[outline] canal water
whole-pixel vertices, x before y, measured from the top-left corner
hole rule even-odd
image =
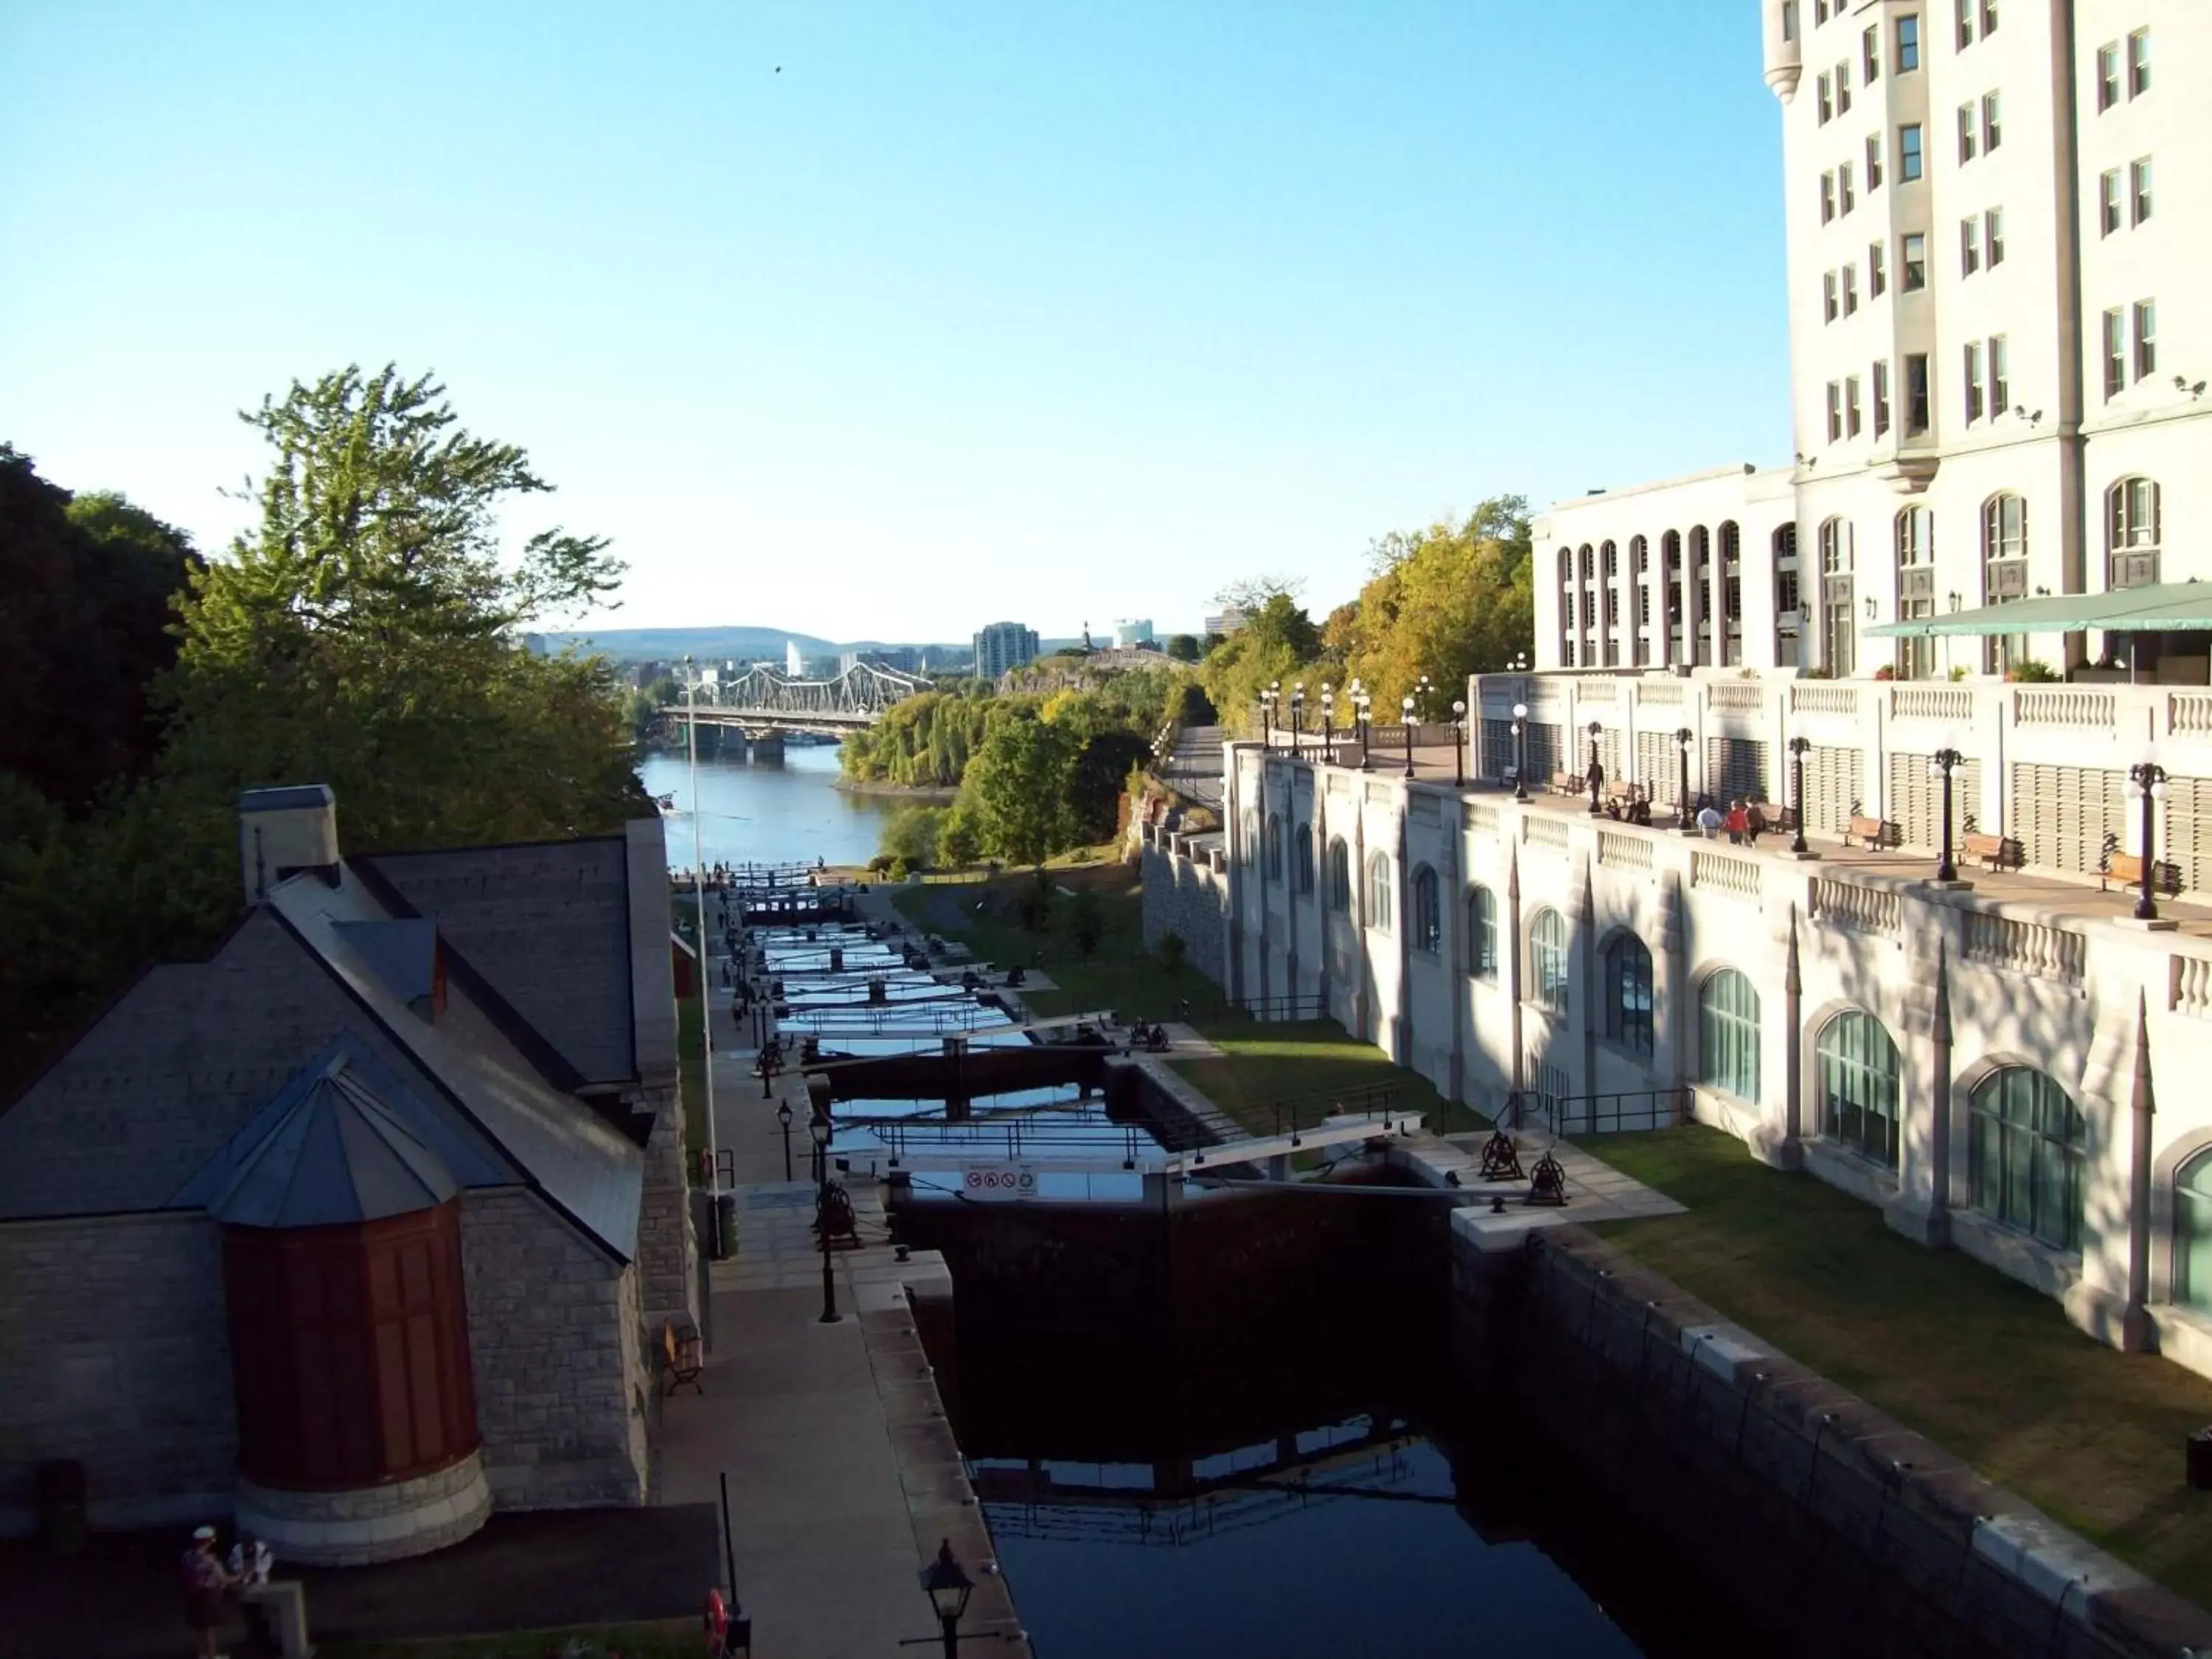
[[[1788,1651],[1787,1641],[1753,1629],[1695,1542],[1634,1525],[1577,1476],[1577,1462],[1492,1399],[1455,1361],[1434,1215],[1379,1194],[1188,1193],[1157,1212],[1117,1191],[1026,1204],[976,1204],[917,1191],[899,1218],[902,1237],[947,1253],[955,1284],[952,1323],[932,1341],[939,1383],[1020,1616],[1043,1659],[1184,1659],[1615,1656],[1672,1659]],[[979,1047],[1030,1043],[941,966],[908,960],[909,937],[829,926],[760,928],[752,938],[788,1041],[813,1037],[825,1057],[930,1052],[957,1031]],[[893,1152],[918,1190],[955,1171],[964,1143],[1011,1133],[1064,1137],[1097,1110],[1082,1091],[1049,1087],[973,1100],[971,1120],[946,1123],[943,1102],[840,1097],[832,1153],[855,1180]]]
[[[864,864],[878,852],[883,823],[901,803],[897,798],[851,793],[835,787],[841,774],[837,746],[789,744],[780,761],[701,757],[698,767],[702,853],[707,864],[810,864],[818,857],[833,865]],[[669,864],[688,869],[693,861],[690,787],[686,755],[679,750],[650,752],[638,769],[647,792],[672,802],[673,810],[665,815]]]

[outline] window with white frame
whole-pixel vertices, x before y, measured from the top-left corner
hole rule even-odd
[[[1840,116],[1848,112],[1852,104],[1851,81],[1848,60],[1837,64],[1835,69],[1836,113]]]
[[[1865,164],[1867,189],[1871,191],[1881,187],[1882,182],[1881,134],[1869,134],[1865,143]]]
[[[1900,1073],[1898,1049],[1875,1017],[1853,1009],[1837,1015],[1823,1027],[1815,1043],[1823,1136],[1850,1151],[1893,1168],[1898,1164]]]
[[[1838,272],[1832,270],[1823,273],[1823,303],[1824,322],[1832,323],[1837,320],[1839,314],[1839,287]]]
[[[1869,244],[1869,299],[1881,297],[1887,289],[1886,263],[1886,245],[1880,240]]]
[[[2104,172],[2100,179],[2100,236],[2108,237],[2123,228],[2123,202],[2120,169],[2115,168]]]
[[[1747,1102],[1758,1101],[1760,1084],[1760,1000],[1748,976],[1733,969],[1722,969],[1709,975],[1699,990],[1699,1082]]]
[[[1468,899],[1468,971],[1473,977],[1494,981],[1498,971],[1497,927],[1497,906],[1494,894],[1486,886],[1474,885]]]
[[[1958,8],[1957,24],[1957,39],[1959,49],[1962,51],[1970,46],[1974,40],[1974,20],[1973,0],[1957,0]]]
[[[1957,115],[1959,160],[1961,165],[1970,162],[1975,158],[1978,149],[1978,131],[1973,105],[1971,101],[1959,106]]]
[[[1871,85],[1879,79],[1881,70],[1881,33],[1877,25],[1864,29],[1862,40],[1862,77],[1865,84]]]
[[[1977,216],[1969,216],[1960,223],[1960,267],[1962,277],[1970,276],[1978,270],[1980,263],[1979,224]]]
[[[2108,588],[2117,589],[2152,585],[2159,581],[2161,507],[2160,485],[2146,477],[2131,477],[2118,480],[2107,491]]]
[[[2134,379],[2139,382],[2153,374],[2157,366],[2155,335],[2156,325],[2156,307],[2154,300],[2142,300],[2132,307],[2134,327]]]
[[[1605,1034],[1608,1039],[1639,1054],[1649,1055],[1653,1051],[1653,963],[1650,950],[1632,933],[1621,932],[1607,943],[1604,958],[1605,992]]]
[[[1832,170],[1823,172],[1820,180],[1820,218],[1824,224],[1832,222],[1835,216],[1835,178]]]
[[[1896,72],[1901,74],[1917,71],[1920,66],[1920,21],[1917,14],[1909,13],[1898,16],[1895,21],[1896,49],[1894,58]]]
[[[1831,77],[1826,72],[1818,75],[1816,86],[1818,125],[1826,125],[1833,117],[1833,98]]]
[[[1917,124],[1907,124],[1899,128],[1899,178],[1905,182],[1917,181],[1924,176],[1923,146],[1923,128]]]
[[[2110,43],[2099,48],[2096,55],[2097,108],[2100,114],[2112,108],[2119,101],[2121,87],[2120,74],[2120,48],[2118,43]]]
[[[2142,157],[2131,163],[2130,168],[2130,193],[2131,207],[2130,227],[2139,226],[2152,216],[2153,195],[2152,189],[2152,162],[2150,157]]]
[[[2010,404],[2010,396],[2008,337],[2001,335],[1989,337],[1987,346],[1990,386],[1990,409],[1992,418],[2002,414]]]
[[[2128,94],[2130,100],[2147,94],[2151,85],[2150,33],[2147,27],[2132,32],[2127,38]]]
[[[1841,275],[1842,308],[1844,315],[1848,317],[1855,313],[1858,302],[1856,264],[1848,264],[1843,270]]]
[[[2002,209],[1990,209],[1983,214],[1984,265],[1992,270],[2002,262],[2004,257],[2003,213]]]
[[[1847,436],[1856,438],[1861,433],[1861,385],[1858,376],[1845,377],[1844,388],[1845,429]]]
[[[1369,887],[1367,925],[1375,930],[1387,933],[1391,930],[1393,920],[1393,890],[1390,860],[1387,854],[1378,852],[1370,855],[1367,869]]]
[[[1904,431],[1907,436],[1923,434],[1929,428],[1932,390],[1929,356],[1925,354],[1908,354],[1905,359],[1903,397],[1904,400]]]
[[[2032,1067],[2009,1066],[1993,1072],[1969,1096],[1969,1184],[1973,1209],[2057,1250],[2076,1253],[2081,1248],[2087,1126],[2080,1109],[2056,1081]]]
[[[1838,206],[1840,214],[1848,215],[1853,210],[1856,202],[1853,181],[1853,169],[1850,163],[1844,163],[1838,168]]]
[[[1548,1011],[1563,1014],[1567,1011],[1569,997],[1569,957],[1565,925],[1559,911],[1547,908],[1540,910],[1531,922],[1529,936],[1530,986],[1534,1001]]]
[[[1873,436],[1878,441],[1887,434],[1891,423],[1890,390],[1890,368],[1887,360],[1877,360],[1872,364],[1871,386]]]
[[[1984,365],[1984,347],[1980,341],[1968,341],[1963,347],[1965,381],[1965,417],[1969,425],[1982,418],[1984,410],[1983,372]]]
[[[1926,238],[1923,233],[1905,233],[1902,239],[1900,260],[1902,289],[1905,292],[1919,291],[1926,287]]]
[[[1827,434],[1830,444],[1839,441],[1842,436],[1841,382],[1831,380],[1826,386]]]
[[[1424,864],[1416,870],[1413,891],[1413,946],[1426,954],[1440,953],[1443,939],[1439,880],[1434,869]]]
[[[1984,154],[1993,153],[2002,143],[2002,115],[2001,94],[1993,90],[1984,94],[1980,100],[1982,148]]]

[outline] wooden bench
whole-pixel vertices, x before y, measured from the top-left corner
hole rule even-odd
[[[1771,802],[1754,800],[1747,803],[1747,811],[1764,822],[1760,834],[1790,833],[1796,830],[1796,816],[1793,811],[1786,806]]]
[[[1894,825],[1879,818],[1855,816],[1849,820],[1846,839],[1860,841],[1868,849],[1875,850],[1896,845],[1899,838]]]
[[[2108,855],[2106,868],[2100,872],[2100,890],[2106,890],[2109,882],[2124,888],[2140,887],[2143,876],[2142,861],[2139,855],[2115,852]],[[2154,866],[2152,878],[2154,890],[2171,896],[2179,894],[2181,884],[2178,866],[2161,860]]]
[[[1584,793],[1585,781],[1582,776],[1571,772],[1559,771],[1553,774],[1551,785],[1553,793],[1566,796],[1577,796]]]
[[[688,1325],[680,1331],[672,1323],[663,1323],[661,1376],[664,1395],[672,1395],[682,1386],[690,1385],[696,1393],[704,1395],[699,1378],[703,1370],[703,1358],[700,1336],[696,1328]]]
[[[2010,837],[1969,832],[1962,837],[1960,846],[1965,857],[1980,861],[1990,871],[2020,868],[2024,861],[2024,849],[2017,840]]]

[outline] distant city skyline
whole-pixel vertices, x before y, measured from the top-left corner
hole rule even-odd
[[[1735,459],[1789,459],[1778,120],[1750,5],[1298,3],[1206,13],[1139,0],[1109,8],[684,5],[633,15],[508,0],[441,12],[116,3],[0,9],[0,434],[71,489],[118,489],[218,551],[254,514],[233,492],[267,459],[235,411],[352,361],[437,372],[471,429],[524,447],[556,492],[510,515],[515,538],[552,523],[609,537],[630,568],[620,609],[542,627],[681,625],[702,617],[775,617],[823,637],[956,640],[1008,611],[1058,637],[1135,611],[1186,631],[1227,583],[1266,570],[1301,579],[1317,613],[1357,592],[1371,540],[1509,492],[1548,501]]]

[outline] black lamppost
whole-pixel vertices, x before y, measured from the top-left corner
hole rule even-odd
[[[1936,880],[1947,883],[1959,879],[1953,855],[1953,817],[1952,779],[1954,769],[1964,764],[1965,757],[1956,748],[1946,747],[1937,750],[1929,760],[1929,776],[1941,780],[1942,791],[1942,847]]]
[[[771,1041],[761,1048],[756,1064],[763,1081],[763,1100],[773,1097],[773,1080],[781,1069],[780,1045]]]
[[[1812,746],[1809,738],[1796,735],[1789,740],[1788,748],[1791,757],[1792,791],[1795,821],[1795,830],[1790,849],[1793,854],[1802,854],[1808,851],[1805,832],[1804,757]]]
[[[1361,750],[1360,770],[1371,771],[1371,696],[1360,678],[1355,677],[1350,683],[1349,696],[1352,708],[1354,726]]]
[[[1320,699],[1322,714],[1323,759],[1325,763],[1334,764],[1333,716],[1334,703],[1334,693],[1333,684],[1324,682]]]
[[[794,1115],[787,1101],[779,1104],[776,1115],[781,1131],[786,1182],[791,1182],[793,1178],[791,1147],[791,1131]]]
[[[2157,919],[2158,912],[2154,898],[2155,867],[2154,861],[2154,806],[2167,798],[2167,775],[2161,766],[2148,762],[2130,765],[2127,787],[2130,795],[2142,799],[2141,850],[2142,876],[2141,893],[2133,912],[2135,919],[2147,921]]]
[[[1429,675],[1422,674],[1418,678],[1413,690],[1417,707],[1425,714],[1435,689]]]
[[[1415,698],[1409,693],[1401,699],[1402,729],[1404,736],[1404,762],[1403,776],[1409,781],[1414,777],[1413,744],[1413,723]]]
[[[817,1229],[822,1256],[823,1310],[817,1322],[826,1324],[842,1322],[836,1303],[833,1262],[831,1255],[830,1218],[829,1146],[834,1127],[830,1118],[826,1113],[817,1113],[810,1119],[809,1129],[815,1146],[818,1177]]]
[[[1602,775],[1599,762],[1599,740],[1603,729],[1601,722],[1593,720],[1587,730],[1590,741],[1590,759],[1588,777],[1590,796],[1589,814],[1595,817],[1601,814],[1600,795]]]
[[[1678,807],[1679,828],[1684,835],[1697,833],[1690,791],[1690,755],[1695,735],[1688,727],[1681,727],[1674,733],[1680,757]]]
[[[935,1559],[919,1573],[921,1584],[930,1601],[939,1624],[943,1650],[947,1659],[956,1659],[960,1638],[957,1629],[973,1590],[975,1584],[951,1552],[949,1539],[943,1540]]]
[[[1463,700],[1455,700],[1452,705],[1452,721],[1455,762],[1455,788],[1464,787],[1464,776],[1467,705]]]
[[[1270,685],[1258,695],[1263,714],[1263,747],[1272,750],[1274,710],[1280,694],[1279,682],[1271,682]]]
[[[1529,799],[1525,784],[1525,729],[1528,711],[1526,703],[1517,702],[1512,708],[1515,763],[1515,800],[1525,803]]]
[[[1294,685],[1290,702],[1291,710],[1292,751],[1294,758],[1302,757],[1303,711],[1305,701],[1305,689],[1303,682],[1297,682]]]

